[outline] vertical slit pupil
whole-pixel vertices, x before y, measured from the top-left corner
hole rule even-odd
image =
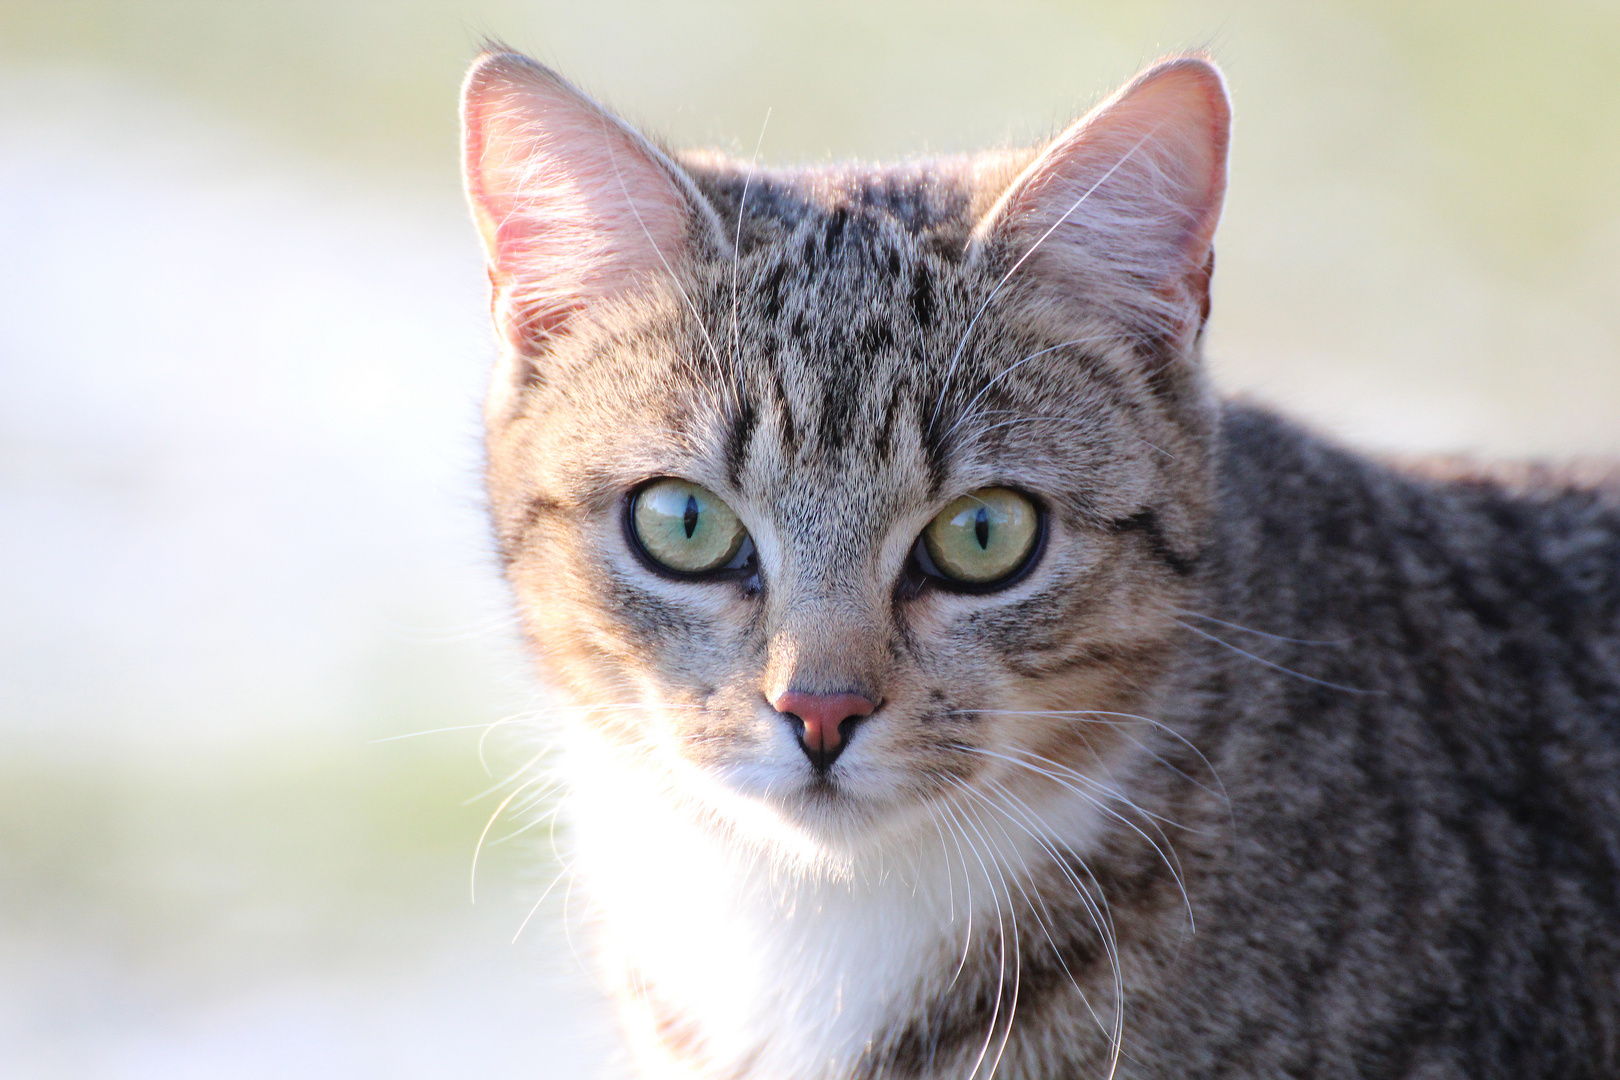
[[[975,517],[975,537],[981,550],[987,550],[990,530],[989,516],[986,508],[981,506],[977,511]]]
[[[687,539],[691,539],[697,526],[700,512],[699,504],[694,495],[689,494],[685,507],[683,517],[684,532]]]

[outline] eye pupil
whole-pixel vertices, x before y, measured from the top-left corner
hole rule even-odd
[[[683,517],[684,532],[687,539],[691,539],[695,532],[699,518],[699,504],[694,495],[689,494],[685,506]]]
[[[627,508],[628,522],[638,553],[660,569],[691,575],[705,574],[726,569],[748,541],[747,531],[730,507],[711,491],[690,482],[671,477],[654,480],[632,493]]]
[[[1038,507],[1027,497],[1009,488],[987,487],[960,496],[934,516],[919,538],[929,566],[926,572],[942,580],[980,589],[1011,582],[1020,569],[1028,564],[1040,535],[1041,517]]]

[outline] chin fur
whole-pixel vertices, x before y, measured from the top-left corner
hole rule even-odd
[[[853,1075],[880,1033],[898,1030],[923,1012],[1007,915],[1019,893],[1036,890],[1052,844],[1069,850],[1100,827],[1097,810],[1059,786],[1023,785],[1011,790],[1013,816],[986,812],[982,794],[903,805],[863,805],[831,783],[809,783],[769,801],[737,793],[699,769],[654,767],[589,732],[576,729],[560,764],[569,788],[569,867],[589,908],[602,972],[616,989],[638,1059],[649,1076],[742,1076],[805,1080]],[[1019,817],[1031,823],[1028,831],[1007,824]]]

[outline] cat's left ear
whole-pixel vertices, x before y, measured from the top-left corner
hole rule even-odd
[[[679,276],[692,257],[726,257],[731,248],[716,213],[685,172],[651,142],[547,68],[515,53],[491,51],[478,58],[466,78],[462,98],[464,180],[471,208],[483,240],[493,291],[493,311],[508,371],[497,371],[489,408],[499,413],[520,386],[542,375],[543,355],[597,310]]]
[[[978,258],[994,252],[1006,260],[1009,287],[1033,290],[1041,306],[1124,319],[1133,333],[1160,348],[1187,349],[1208,316],[1213,234],[1220,215],[1226,180],[1230,111],[1222,75],[1202,56],[1181,56],[1158,63],[1058,136],[1012,183],[976,228],[971,252]]]

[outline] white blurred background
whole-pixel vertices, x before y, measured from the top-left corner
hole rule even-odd
[[[1499,3],[1279,2],[432,3],[0,2],[0,1066],[0,1077],[589,1077],[615,1069],[603,1004],[569,942],[560,887],[513,945],[512,937],[558,870],[542,835],[485,850],[473,905],[468,880],[475,842],[500,797],[478,797],[513,761],[496,745],[487,777],[476,748],[481,727],[544,700],[526,677],[480,515],[476,412],[490,344],[477,246],[456,191],[455,89],[482,36],[497,36],[556,66],[655,131],[781,162],[954,150],[1039,138],[1163,51],[1206,45],[1226,67],[1237,108],[1230,205],[1221,229],[1209,354],[1221,385],[1286,407],[1358,446],[1536,456],[1620,452],[1620,5],[1602,0]]]

